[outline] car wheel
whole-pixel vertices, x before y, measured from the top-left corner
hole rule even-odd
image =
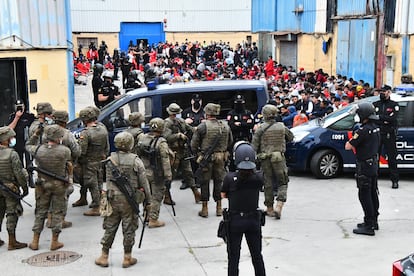
[[[334,151],[330,150],[322,150],[315,153],[312,157],[310,165],[311,172],[318,178],[332,178],[337,177],[340,171],[341,162],[338,156]]]

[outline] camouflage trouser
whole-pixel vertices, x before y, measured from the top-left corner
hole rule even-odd
[[[32,229],[34,233],[41,233],[43,229],[45,219],[47,216],[48,210],[51,214],[51,227],[53,233],[61,233],[62,223],[67,206],[66,201],[66,195],[67,185],[60,181],[56,180],[47,180],[40,185],[36,185],[35,192],[36,203],[35,214],[35,220],[34,225]]]
[[[218,160],[210,162],[204,169],[203,167],[203,172],[201,178],[198,183],[200,184],[201,190],[201,201],[209,201],[210,195],[210,179],[213,179],[213,197],[214,201],[221,200],[221,190],[224,177],[226,173],[225,166],[225,160]]]
[[[178,152],[175,156],[175,160],[172,166],[173,179],[175,178],[178,172],[181,172],[182,177],[184,182],[185,183],[190,187],[195,187],[195,182],[192,169],[190,160],[184,160],[184,155],[182,154],[178,154]]]
[[[6,228],[9,233],[14,233],[17,225],[18,220],[18,216],[20,216],[21,215],[23,210],[20,201],[17,200],[7,195],[0,191],[0,208],[1,223],[5,214],[6,216]],[[0,229],[1,231],[1,227],[0,225]]]
[[[151,210],[149,216],[149,218],[156,220],[159,218],[160,207],[166,190],[166,188],[164,184],[164,179],[161,177],[154,178],[152,174],[147,174],[147,178],[150,186],[151,188],[152,195],[151,206]]]
[[[273,186],[272,184],[275,176],[277,178],[278,186],[277,201],[286,202],[287,198],[287,191],[289,179],[288,176],[288,171],[285,160],[278,162],[271,162],[269,157],[261,161],[261,166],[263,171],[264,179],[264,190],[265,198],[264,205],[270,207],[274,204]]]
[[[91,208],[99,207],[100,199],[100,192],[102,187],[99,187],[103,180],[102,179],[103,176],[101,163],[97,161],[90,161],[86,164],[82,164],[82,181],[81,186],[82,186],[90,191],[92,199],[92,203],[90,205]]]
[[[126,199],[123,195],[114,195],[112,199],[110,199],[110,204],[112,205],[113,211],[111,215],[104,218],[103,224],[103,228],[105,231],[104,235],[101,240],[101,242],[104,251],[109,251],[113,243],[118,227],[122,221],[123,243],[125,253],[126,252],[131,252],[132,248],[135,243],[135,233],[138,228],[138,215],[135,213]]]

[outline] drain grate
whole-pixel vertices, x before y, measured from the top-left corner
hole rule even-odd
[[[23,263],[27,263],[33,266],[44,267],[58,266],[70,263],[75,261],[81,257],[82,257],[82,255],[75,252],[69,251],[57,251],[55,252],[47,252],[35,255],[26,259],[22,260]]]

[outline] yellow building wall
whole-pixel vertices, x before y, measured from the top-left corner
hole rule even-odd
[[[0,58],[5,58],[24,57],[26,58],[28,89],[29,91],[29,80],[37,80],[37,93],[30,93],[28,90],[30,111],[35,114],[37,113],[32,109],[40,102],[50,102],[54,109],[68,110],[69,105],[68,100],[68,78],[67,57],[67,53],[66,49],[60,50],[53,49],[40,51],[33,50],[29,51],[0,51]]]
[[[81,33],[79,34],[73,34],[72,36],[72,40],[75,53],[78,55],[78,51],[77,51],[79,44],[78,38],[94,38],[98,39],[98,41],[96,45],[95,45],[99,50],[99,46],[103,40],[108,47],[108,52],[112,55],[114,48],[118,48],[119,46],[119,38],[118,33]],[[87,45],[83,44],[82,46],[83,46],[82,52],[86,57],[86,54],[88,50],[89,42]]]
[[[243,42],[247,42],[247,37],[250,36],[251,38],[251,42],[257,42],[258,38],[258,34],[254,34],[249,32],[205,32],[201,33],[166,33],[166,41],[173,43],[177,42],[180,44],[186,41],[186,38],[189,42],[193,42],[197,41],[201,43],[205,40],[208,45],[212,42],[219,42],[220,40],[226,43],[229,42],[231,47],[235,47],[238,43],[242,44]]]
[[[325,35],[315,34],[313,35],[303,34],[298,36],[297,40],[298,48],[298,58],[297,62],[298,68],[303,67],[307,71],[313,71],[321,68],[327,73],[331,75],[334,73],[333,63],[335,62],[335,56],[336,52],[334,51],[333,42],[333,38],[329,35]],[[326,54],[323,53],[322,48],[322,44],[324,40],[327,41],[330,37],[330,43]]]

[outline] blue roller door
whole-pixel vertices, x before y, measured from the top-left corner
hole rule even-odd
[[[137,39],[147,39],[149,45],[156,44],[161,41],[161,42],[165,42],[165,33],[163,29],[163,23],[159,22],[121,22],[120,32],[119,39],[119,44],[122,51],[126,51],[131,40],[135,44],[137,44]]]

